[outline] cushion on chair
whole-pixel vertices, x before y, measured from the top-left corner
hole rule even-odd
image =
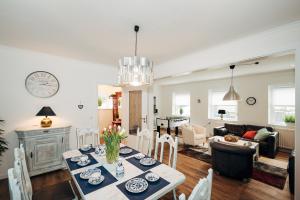
[[[257,132],[255,131],[247,131],[243,136],[243,138],[249,139],[253,140]]]
[[[67,181],[54,185],[50,186],[34,192],[32,200],[71,200],[75,198],[75,196],[71,187],[70,183]]]
[[[254,138],[256,140],[262,141],[266,139],[266,138],[272,133],[270,132],[265,128],[261,128],[263,129],[258,130]]]

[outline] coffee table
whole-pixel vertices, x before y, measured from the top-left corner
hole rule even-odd
[[[224,137],[222,136],[214,136],[209,138],[208,139],[208,154],[211,155],[211,150],[210,143],[213,142],[221,142],[221,143],[230,145],[235,146],[248,146],[250,143],[250,146],[249,147],[256,150],[256,154],[255,152],[253,159],[256,161],[258,160],[259,156],[259,143],[251,141],[242,140],[240,139],[236,142],[231,142],[225,141]]]

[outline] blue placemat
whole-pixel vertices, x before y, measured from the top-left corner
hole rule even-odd
[[[166,186],[171,183],[160,177],[160,178],[157,182],[153,182],[155,183],[148,182],[149,186],[148,187],[144,192],[137,194],[131,193],[126,190],[125,185],[127,181],[124,182],[118,185],[117,186],[117,187],[128,199],[133,200],[139,200],[148,198],[150,196]],[[146,172],[134,178],[144,178],[145,180],[145,175],[151,171],[147,172]]]
[[[120,153],[119,155],[125,158],[126,158],[133,155],[140,153],[141,152],[139,152],[134,149],[127,146],[121,148],[119,149],[127,148],[132,149],[132,152],[128,154],[122,154]]]
[[[72,162],[71,159],[72,158],[70,158],[66,159],[66,160],[70,170],[72,171],[78,169],[83,168],[81,167],[83,166],[79,166],[76,162]],[[89,166],[95,164],[99,163],[89,154],[86,154],[89,158],[91,161],[88,165],[84,166],[83,167]]]
[[[140,165],[140,160],[137,159],[133,157],[127,159],[126,160],[135,166],[143,171],[147,171],[161,164],[159,161],[155,161],[157,162],[153,165],[151,166],[145,166],[141,164]],[[147,155],[146,157],[148,157]]]
[[[76,174],[75,175],[76,180],[82,191],[84,195],[88,194],[89,193],[104,187],[113,183],[117,181],[117,179],[112,175],[102,166],[99,166],[101,167],[97,167],[101,170],[101,174],[105,177],[103,181],[103,182],[98,185],[92,185],[88,183],[88,180],[82,179],[80,177],[80,173]]]
[[[82,151],[80,148],[79,151],[83,154],[88,154],[94,152],[95,152],[95,148],[93,146],[91,149],[87,151]]]

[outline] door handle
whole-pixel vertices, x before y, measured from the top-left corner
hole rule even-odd
[[[33,157],[33,153],[31,151],[30,155],[31,159]]]

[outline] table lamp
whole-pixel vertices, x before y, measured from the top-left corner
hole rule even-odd
[[[222,121],[223,119],[223,115],[227,113],[226,112],[225,110],[218,110],[218,115],[219,113]]]
[[[50,116],[56,116],[56,115],[52,109],[48,106],[44,106],[36,115],[37,116],[44,116],[46,117],[42,119],[41,122],[41,127],[50,127],[52,124],[52,120],[49,118],[47,117]]]

